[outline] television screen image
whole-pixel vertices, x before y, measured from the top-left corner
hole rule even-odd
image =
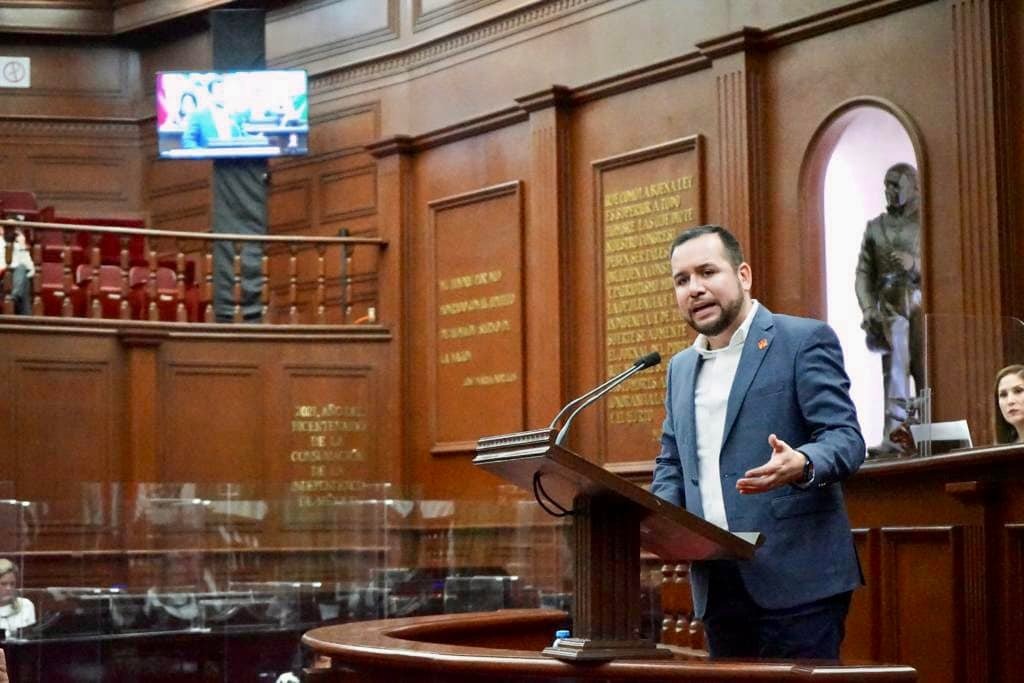
[[[204,72],[159,72],[156,76],[156,110],[159,157],[173,159],[207,159],[299,155],[308,153],[308,106],[307,75],[304,70],[263,70],[258,71]]]

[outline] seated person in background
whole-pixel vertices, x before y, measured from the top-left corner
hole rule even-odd
[[[179,102],[179,107],[176,118],[173,123],[177,126],[182,127],[186,126],[190,118],[198,108],[198,102],[195,94],[186,91],[181,96]]]
[[[1024,365],[1015,364],[1005,367],[997,373],[995,385],[995,395],[996,409],[994,414],[995,430],[997,443],[1024,443]]]
[[[18,587],[18,574],[17,565],[5,558],[0,558],[0,627],[9,635],[18,630],[32,625],[36,623],[35,607],[31,601],[17,595]]]
[[[12,272],[11,293],[14,305],[14,313],[21,315],[32,315],[32,279],[35,273],[35,269],[23,230],[15,229],[10,265],[7,261],[6,243],[2,230],[0,230],[0,278],[4,275],[6,270],[9,266]]]
[[[228,100],[223,79],[218,77],[210,81],[207,87],[209,92],[206,106],[193,112],[187,119],[182,136],[182,147],[187,148],[208,147],[213,140],[230,140],[244,135],[240,125],[233,114],[227,109]]]

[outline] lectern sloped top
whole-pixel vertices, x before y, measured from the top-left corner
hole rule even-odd
[[[611,496],[633,504],[641,513],[640,531],[642,548],[670,561],[720,559],[750,559],[761,539],[757,532],[731,533],[655,496],[648,491],[564,448],[555,444],[556,429],[537,430],[483,438],[479,440],[474,464],[528,491],[532,491],[565,509],[571,509],[577,496],[605,497]]]

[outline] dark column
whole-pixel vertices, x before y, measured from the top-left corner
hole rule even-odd
[[[267,161],[263,159],[224,159],[214,161],[213,182],[213,229],[215,233],[228,233],[266,235],[266,187],[269,179]],[[265,68],[265,14],[263,10],[249,9],[214,10],[210,14],[214,70],[260,70]],[[257,322],[262,318],[262,245],[247,243],[241,246],[241,314],[245,321]],[[217,321],[230,323],[235,317],[234,282],[234,244],[219,241],[214,247],[214,309]]]

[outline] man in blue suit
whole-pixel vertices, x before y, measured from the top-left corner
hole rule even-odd
[[[733,234],[718,226],[700,226],[680,233],[669,251],[676,299],[685,322],[699,334],[691,347],[673,356],[667,369],[666,417],[651,490],[654,494],[730,531],[759,531],[765,539],[751,561],[695,561],[690,574],[696,617],[703,619],[711,657],[750,657],[838,659],[851,593],[863,581],[843,500],[841,482],[855,472],[864,461],[865,447],[852,402],[838,338],[828,325],[817,320],[774,314],[750,297],[752,273]]]
[[[182,146],[186,148],[209,147],[212,141],[219,140],[229,141],[244,136],[244,132],[235,117],[228,109],[227,105],[229,99],[225,91],[225,84],[222,78],[216,77],[208,83],[207,106],[192,112],[185,121],[182,136]]]

